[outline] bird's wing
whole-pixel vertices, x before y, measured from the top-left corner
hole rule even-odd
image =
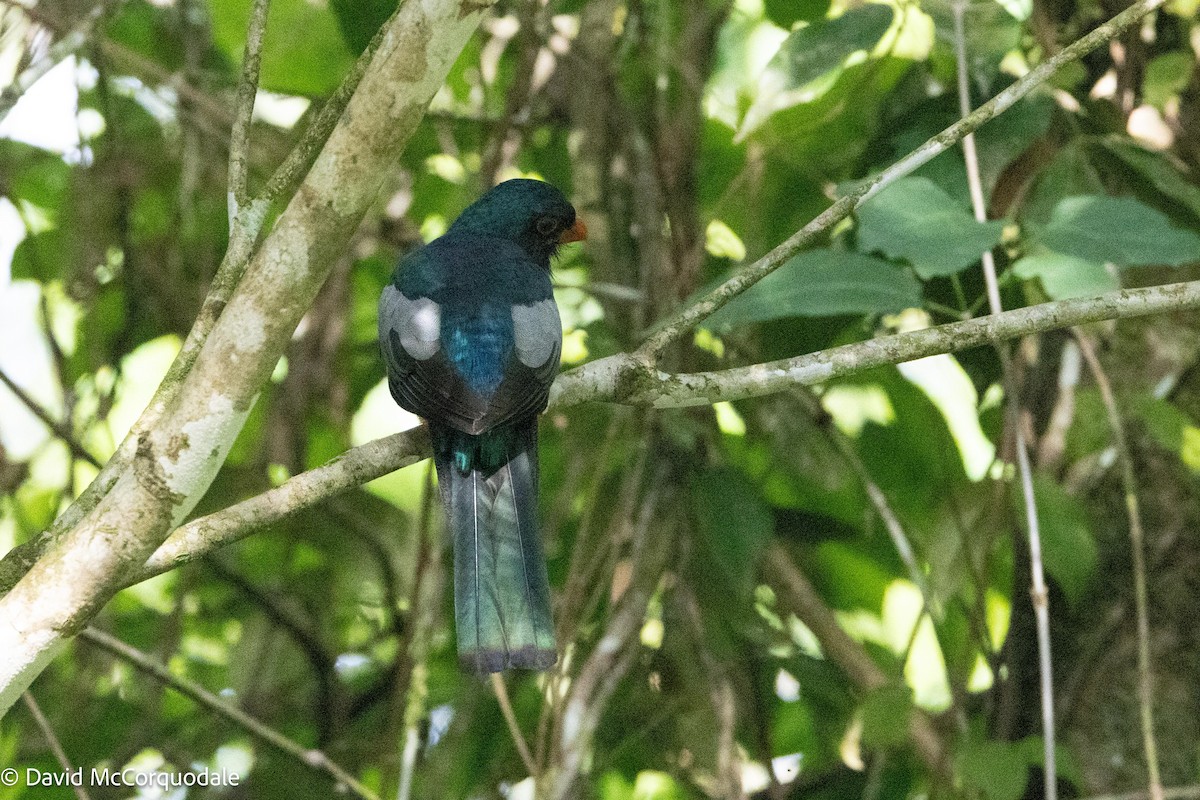
[[[557,374],[561,344],[561,323],[552,297],[508,305],[465,303],[455,306],[445,292],[432,291],[433,297],[419,294],[419,286],[411,297],[394,284],[384,289],[379,308],[379,341],[388,367],[389,387],[397,403],[418,415],[473,434],[535,415],[545,408],[550,386]]]

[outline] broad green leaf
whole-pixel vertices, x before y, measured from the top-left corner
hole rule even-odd
[[[840,610],[848,610],[860,608],[876,613],[882,608],[885,593],[895,577],[890,564],[886,564],[862,542],[827,541],[820,544],[813,553],[812,566],[807,570],[818,589],[831,607]],[[848,576],[853,576],[853,580],[848,580]]]
[[[1057,106],[1048,92],[1035,92],[1020,101],[1005,113],[991,121],[976,133],[980,179],[986,197],[990,198],[996,184],[1012,163],[1046,132]],[[879,152],[872,164],[871,173],[876,173],[913,150],[957,120],[958,112],[945,108],[935,97],[915,109],[908,127],[893,137],[889,150]],[[965,164],[960,148],[952,148],[920,167],[912,176],[929,178],[950,196],[967,208],[970,199]]]
[[[279,93],[309,96],[327,95],[334,90],[353,62],[353,57],[344,39],[335,16],[325,3],[306,0],[274,0],[270,7],[263,50],[260,84],[262,88]],[[240,64],[244,48],[250,5],[242,0],[212,0],[212,24],[214,41],[232,63]]]
[[[773,521],[757,490],[740,470],[729,468],[719,468],[704,472],[695,479],[692,488],[692,500],[701,541],[717,573],[736,597],[749,597],[758,560],[773,530]]]
[[[778,704],[772,719],[770,731],[772,755],[777,756],[793,753],[806,753],[819,748],[820,744],[813,713],[807,702],[802,699]]]
[[[1024,279],[1039,279],[1047,295],[1052,299],[1093,296],[1120,288],[1120,282],[1112,269],[1104,264],[1050,251],[1043,251],[1020,259],[1012,266],[1014,274]]]
[[[1200,235],[1171,225],[1166,216],[1133,198],[1089,195],[1064,198],[1056,205],[1046,226],[1033,234],[1036,241],[1052,250],[1087,260],[1121,266],[1156,265],[1179,265],[1200,260]]]
[[[1184,465],[1193,472],[1200,472],[1200,429],[1192,418],[1172,402],[1148,394],[1131,398],[1131,412],[1144,426],[1146,431],[1154,441],[1169,452],[1177,454]]]
[[[1079,786],[1085,785],[1081,768],[1073,750],[1058,741],[1055,747],[1055,754],[1056,768],[1060,777],[1066,779]],[[1028,736],[1012,744],[1023,752],[1029,764],[1038,767],[1044,767],[1045,758],[1043,736]]]
[[[1195,217],[1200,217],[1200,189],[1184,177],[1184,168],[1170,160],[1166,154],[1151,152],[1122,137],[1111,136],[1101,140],[1101,146],[1143,177],[1156,189],[1172,201],[1186,207]]]
[[[988,800],[1018,800],[1024,792],[1028,777],[1028,761],[1020,744],[995,741],[971,741],[964,746],[958,757],[958,773],[965,783],[982,791]]]
[[[353,53],[361,53],[377,31],[396,9],[398,0],[330,0],[330,4],[335,15],[346,43]]]
[[[910,273],[882,260],[853,252],[824,249],[816,249],[799,254],[711,316],[705,324],[715,330],[795,316],[819,317],[852,314],[889,313],[920,305],[921,297],[920,284]]]
[[[1172,50],[1154,58],[1146,65],[1143,81],[1143,97],[1147,103],[1161,109],[1173,98],[1178,96],[1187,85],[1196,63],[1189,50]]]
[[[72,168],[58,155],[30,148],[15,142],[4,142],[4,147],[0,149],[0,161],[4,161],[9,155],[20,155],[24,157],[19,168],[16,161],[8,161],[9,167],[16,172],[4,190],[9,197],[27,201],[50,215],[54,220],[63,213],[66,204]]]
[[[1019,46],[1023,28],[1020,20],[1028,16],[1029,0],[1009,0],[1003,3],[973,3],[969,10],[965,30],[969,73],[978,87],[986,91],[997,79],[1001,60],[1006,53]],[[939,41],[953,42],[955,35],[953,16],[954,0],[926,0],[921,7],[934,20]]]
[[[64,229],[55,228],[23,238],[17,246],[13,255],[11,265],[11,275],[14,280],[33,279],[43,282],[62,279],[70,268],[70,237]]]
[[[1045,478],[1035,477],[1035,493],[1045,569],[1056,581],[1072,605],[1081,601],[1089,583],[1095,574],[1098,562],[1098,549],[1084,507],[1080,501],[1066,492],[1059,484]]]
[[[798,21],[813,22],[820,20],[827,14],[830,7],[830,0],[764,0],[764,10],[767,18],[776,25],[789,31]]]
[[[768,65],[759,83],[758,93],[743,120],[739,132],[739,138],[749,135],[775,112],[810,100],[820,93],[807,86],[815,80],[836,70],[855,52],[872,49],[892,24],[894,13],[888,5],[870,3],[848,11],[837,19],[815,22],[790,34]]]
[[[1022,227],[1033,224],[1046,224],[1050,219],[1057,204],[1066,197],[1088,194],[1101,194],[1105,192],[1104,182],[1096,166],[1092,163],[1090,150],[1080,140],[1072,140],[1060,149],[1049,166],[1042,169],[1033,182],[1021,205],[1018,215]]]
[[[908,722],[912,707],[911,689],[904,685],[885,685],[871,692],[865,699],[861,708],[863,726],[862,741],[864,745],[871,748],[901,745],[908,740]]]
[[[1000,221],[977,222],[966,209],[926,178],[910,178],[898,180],[864,205],[858,212],[858,246],[864,252],[881,251],[890,257],[908,260],[921,278],[927,279],[955,274],[977,262],[983,253],[999,243],[1004,223]]]
[[[183,67],[183,50],[179,33],[179,13],[174,9],[156,6],[140,0],[127,4],[107,22],[106,31],[108,38],[151,60],[169,72],[175,72]],[[243,23],[241,33],[244,42],[245,28]],[[235,61],[240,61],[240,51]]]

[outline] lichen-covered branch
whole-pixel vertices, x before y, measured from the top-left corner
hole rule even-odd
[[[629,355],[609,357],[561,375],[552,390],[551,409],[562,409],[593,400],[661,408],[691,406],[764,395],[802,385],[818,383],[884,366],[1097,321],[1200,309],[1200,281],[1113,292],[1099,297],[1062,300],[966,321],[859,342],[780,361],[707,373],[673,375],[653,370]],[[428,455],[428,439],[423,427],[355,447],[325,465],[297,475],[274,489],[177,528],[141,567],[125,576],[122,585],[131,585],[187,563],[336,494],[394,471]],[[0,592],[6,591],[36,558],[23,545],[0,561]]]
[[[0,714],[6,711],[70,636],[77,632],[152,554],[206,491],[296,327],[423,114],[489,3],[448,0],[417,0],[403,4],[385,28],[377,51],[341,118],[275,226],[256,251],[236,291],[218,319],[172,405],[153,430],[140,436],[130,465],[100,503],[75,528],[53,544],[0,603]]]
[[[764,395],[800,384],[812,384],[882,366],[1014,339],[1018,337],[1097,321],[1200,308],[1200,280],[1145,288],[1118,291],[1095,297],[1063,300],[892,336],[885,336],[783,360],[720,371],[673,375],[654,369],[631,355],[619,355],[593,362],[564,375],[552,388],[551,403],[558,408],[598,398],[625,404],[667,408],[703,405]]]

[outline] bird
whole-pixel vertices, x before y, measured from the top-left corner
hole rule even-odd
[[[394,402],[427,422],[441,497],[453,545],[455,626],[459,660],[465,669],[483,675],[511,668],[547,670],[558,661],[547,572],[538,523],[538,418],[547,405],[550,386],[558,373],[562,343],[561,320],[552,292],[551,262],[562,245],[586,239],[587,227],[565,196],[551,184],[532,179],[511,179],[494,186],[460,214],[443,235],[402,258],[380,297],[378,316],[379,339]]]

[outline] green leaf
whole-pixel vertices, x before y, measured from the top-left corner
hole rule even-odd
[[[885,685],[871,692],[865,699],[861,708],[863,726],[862,743],[869,748],[895,746],[903,744],[908,740],[908,721],[912,709],[911,690],[905,685]]]
[[[921,288],[919,282],[908,272],[879,259],[853,252],[816,248],[796,256],[714,314],[705,322],[706,327],[717,330],[795,316],[817,317],[850,314],[891,313],[921,304]]]
[[[1050,251],[1044,251],[1019,259],[1013,266],[1013,273],[1023,279],[1040,279],[1047,296],[1054,300],[1072,297],[1093,296],[1120,288],[1120,283],[1116,275],[1104,264]]]
[[[70,181],[72,168],[56,155],[40,151],[33,151],[34,155],[16,173],[6,190],[11,198],[24,200],[55,216],[61,214],[66,202]],[[7,143],[11,146],[0,150],[0,156],[8,155],[17,143]]]
[[[11,263],[11,276],[14,280],[34,279],[44,283],[65,278],[71,266],[70,262],[71,246],[70,238],[64,229],[55,228],[23,238],[14,251]]]
[[[805,90],[807,85],[839,68],[848,57],[859,51],[872,49],[892,24],[894,14],[889,6],[871,3],[849,11],[836,19],[815,22],[790,34],[767,66],[759,82],[758,91],[740,126],[739,138],[749,135],[775,112],[811,100],[815,92]]]
[[[1164,154],[1148,151],[1125,138],[1116,136],[1103,138],[1101,146],[1122,161],[1130,168],[1138,173],[1156,189],[1172,201],[1187,208],[1195,216],[1200,218],[1200,189],[1184,177],[1185,170],[1182,165],[1177,165]]]
[[[794,753],[807,753],[821,747],[812,708],[802,700],[797,701],[781,703],[777,706],[771,722],[770,734],[771,740],[771,752],[774,757]]]
[[[307,0],[274,0],[270,6],[263,50],[260,83],[262,88],[279,93],[308,96],[321,96],[333,92],[354,60],[333,13],[324,3],[314,3]],[[241,64],[251,4],[241,0],[212,0],[212,16],[213,39],[233,64]]]
[[[788,31],[799,21],[813,22],[824,18],[830,7],[830,0],[764,0],[764,10],[767,18],[776,25]]]
[[[1133,198],[1089,195],[1063,198],[1054,208],[1048,224],[1034,235],[1035,240],[1049,249],[1090,261],[1128,266],[1149,265],[1178,265],[1200,260],[1200,238],[1195,233],[1172,226],[1166,216]]]
[[[864,252],[880,251],[891,257],[904,259],[911,263],[919,276],[924,279],[955,274],[977,262],[983,253],[999,244],[1004,223],[1000,221],[978,222],[960,205],[928,179],[908,177],[897,181],[865,204],[858,212],[858,248]]]
[[[178,22],[181,16],[174,10],[155,6],[139,0],[127,4],[107,23],[106,32],[109,39],[125,46],[171,72],[179,70],[183,65],[183,54]],[[246,35],[244,17],[242,27],[242,36]],[[235,61],[240,61],[240,50]]]
[[[1098,562],[1098,551],[1086,512],[1080,500],[1068,494],[1063,487],[1051,480],[1035,476],[1034,485],[1045,570],[1056,580],[1072,606],[1080,601],[1096,571]],[[1014,495],[1014,502],[1020,503],[1020,495]]]
[[[364,50],[376,32],[397,8],[397,0],[330,0],[330,4],[336,17],[344,39],[352,52],[358,54]]]
[[[1188,84],[1195,62],[1189,51],[1176,49],[1155,57],[1146,66],[1143,81],[1143,96],[1146,102],[1155,107],[1161,109],[1173,98],[1178,96]]]
[[[959,755],[958,772],[965,783],[982,791],[989,800],[1018,800],[1024,792],[1028,777],[1028,761],[1020,745],[997,741],[967,742]]]
[[[756,489],[741,471],[730,468],[718,468],[702,473],[694,479],[692,495],[700,538],[718,577],[735,596],[749,598],[758,560],[773,530],[773,520]]]

